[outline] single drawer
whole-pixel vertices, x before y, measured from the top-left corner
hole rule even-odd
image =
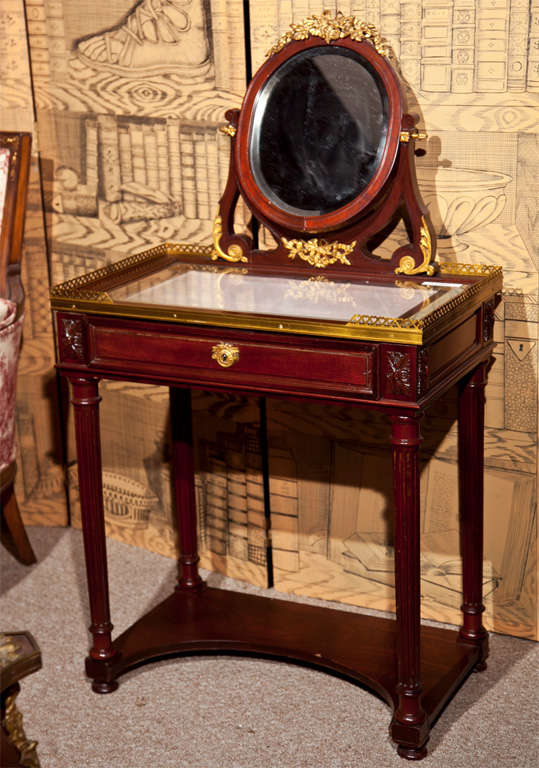
[[[184,329],[177,326],[162,332],[157,329],[122,328],[90,323],[90,366],[143,375],[167,376],[203,384],[229,384],[239,387],[263,387],[270,391],[330,391],[375,397],[375,364],[376,344],[368,344],[327,340],[317,341],[297,336],[284,342],[274,335],[272,342],[226,331],[221,335],[202,330]]]

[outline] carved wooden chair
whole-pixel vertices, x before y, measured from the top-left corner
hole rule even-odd
[[[20,267],[30,160],[31,135],[24,133],[0,132],[0,505],[2,521],[2,539],[8,531],[12,549],[23,564],[35,563],[36,559],[24,527],[15,496],[14,483],[16,468],[15,424],[16,378],[22,331],[24,296],[20,275]]]

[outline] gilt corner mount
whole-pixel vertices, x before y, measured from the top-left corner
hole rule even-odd
[[[427,136],[415,126],[415,118],[407,113],[399,77],[389,60],[381,36],[374,26],[342,13],[323,12],[292,26],[267,53],[268,57],[249,84],[241,109],[226,112],[228,125],[222,129],[231,138],[231,154],[228,180],[219,207],[213,233],[214,259],[281,265],[293,261],[295,266],[319,270],[326,267],[407,275],[434,274],[436,268],[433,230],[417,186],[415,168],[415,142]],[[254,219],[270,231],[277,245],[259,249],[250,235],[235,232],[234,213],[241,195]],[[375,252],[402,220],[410,242],[396,248],[388,258],[380,258]]]

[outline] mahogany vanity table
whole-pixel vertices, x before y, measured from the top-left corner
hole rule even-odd
[[[312,17],[281,39],[249,87],[241,110],[227,113],[232,144],[230,177],[215,221],[213,246],[164,244],[54,288],[51,296],[57,324],[59,371],[72,382],[81,502],[93,638],[86,669],[96,693],[115,691],[118,677],[140,663],[188,651],[243,652],[307,663],[339,673],[378,692],[394,710],[390,731],[400,755],[411,760],[424,758],[430,725],[471,670],[485,668],[489,639],[482,625],[483,453],[484,388],[493,346],[494,311],[501,289],[501,268],[435,263],[430,224],[415,184],[414,141],[421,136],[405,111],[399,82],[372,27],[344,17]],[[340,403],[382,411],[390,421],[394,479],[396,620],[390,620],[210,588],[198,576],[190,401],[191,388]],[[176,591],[113,641],[110,621],[101,475],[98,383],[101,378],[169,385],[181,573]],[[464,621],[459,631],[420,626],[420,499],[419,470],[420,424],[426,409],[457,383],[459,387],[459,478]],[[234,208],[241,193],[256,218],[272,232],[277,246],[265,251],[234,229]],[[374,250],[401,217],[411,239],[388,259],[376,258]],[[363,95],[361,110],[353,102],[359,90]]]

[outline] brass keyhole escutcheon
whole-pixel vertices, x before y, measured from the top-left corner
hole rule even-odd
[[[219,365],[226,368],[231,366],[239,360],[239,348],[233,344],[227,343],[218,343],[212,347],[212,359],[216,360]]]

